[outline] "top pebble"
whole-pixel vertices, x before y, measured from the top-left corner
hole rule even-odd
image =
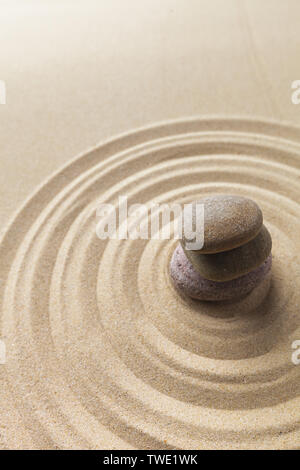
[[[263,221],[262,211],[254,201],[243,197],[231,195],[216,195],[203,198],[192,204],[204,204],[204,246],[199,252],[206,254],[228,251],[243,245],[256,237],[262,227]],[[185,238],[183,233],[182,243],[183,247],[188,250],[187,243],[192,241]]]

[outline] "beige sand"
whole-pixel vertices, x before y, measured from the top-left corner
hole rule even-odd
[[[2,330],[10,354],[6,369],[9,394],[21,421],[18,432],[24,446],[48,447],[227,448],[275,448],[296,447],[299,442],[299,404],[300,368],[293,365],[291,359],[291,342],[299,337],[299,292],[296,288],[300,273],[299,255],[297,251],[299,231],[299,204],[300,146],[296,139],[299,130],[256,122],[212,119],[188,121],[160,126],[122,137],[83,156],[50,179],[19,213],[2,242],[0,257],[4,268],[2,288],[3,303]],[[116,202],[118,194],[127,194],[130,202],[172,201],[183,202],[212,193],[225,192],[248,196],[259,202],[274,240],[274,263],[271,287],[265,284],[239,303],[219,305],[183,301],[171,286],[167,268],[175,240],[157,241],[100,241],[95,234],[95,209],[100,202]]]
[[[167,123],[125,134],[86,153],[49,178],[18,212],[3,237],[0,249],[1,337],[7,344],[7,364],[0,367],[0,448],[197,448],[299,448],[300,436],[300,367],[292,364],[292,342],[300,338],[299,248],[300,212],[300,129],[292,126],[298,108],[290,103],[290,80],[295,79],[292,53],[293,43],[288,47],[292,27],[283,33],[281,46],[275,58],[271,31],[292,21],[291,12],[274,2],[265,3],[274,6],[276,15],[269,19],[267,6],[260,8],[258,2],[246,2],[251,18],[256,17],[254,30],[262,41],[271,66],[261,69],[249,26],[245,34],[245,15],[235,2],[226,2],[226,7],[214,16],[210,8],[201,34],[195,18],[200,13],[195,1],[187,12],[183,2],[168,2],[164,15],[173,7],[176,19],[167,21],[164,56],[174,50],[167,75],[174,86],[171,95],[159,88],[159,98],[146,83],[130,95],[138,97],[131,108],[124,97],[133,83],[125,79],[119,107],[111,100],[109,113],[91,115],[66,113],[66,103],[72,103],[71,97],[51,109],[37,132],[38,116],[33,113],[23,134],[16,139],[12,119],[18,109],[15,101],[5,111],[12,120],[4,122],[3,168],[9,169],[3,180],[11,202],[19,202],[61,161],[97,138],[122,130],[122,119],[128,129],[138,127],[148,108],[148,122],[167,119]],[[101,202],[115,202],[120,194],[127,194],[130,202],[172,201],[183,202],[217,192],[245,195],[256,200],[264,211],[265,223],[273,237],[274,264],[272,277],[244,300],[234,304],[218,305],[183,301],[173,288],[168,275],[168,265],[175,241],[100,241],[95,234],[95,208]],[[191,76],[191,57],[184,56],[199,33],[206,75],[183,86],[182,76]],[[209,23],[232,35],[223,37],[221,51],[207,58],[207,47],[214,45]],[[171,122],[169,118],[197,114],[249,114],[254,118],[194,118]],[[185,47],[175,49],[183,38],[182,21],[192,28]],[[142,23],[153,22],[159,11],[158,6],[140,18]],[[12,213],[5,200],[0,200],[3,221]],[[280,70],[280,76],[271,86],[266,71]],[[260,114],[268,118],[290,120],[287,125],[256,118]],[[30,110],[42,105],[36,88]],[[224,50],[228,53],[229,67],[215,59],[224,57]],[[92,92],[88,90],[84,100],[91,100],[90,113],[94,106]],[[108,119],[112,120],[105,130],[95,131]],[[56,126],[64,124],[64,128],[55,140]],[[241,28],[237,33],[229,26],[237,21]],[[235,60],[245,48],[249,51],[241,56],[238,69]],[[163,62],[158,62],[151,72],[161,71]],[[222,83],[222,105],[216,97]],[[142,64],[141,77],[146,79],[146,64]],[[265,31],[257,19],[264,14]],[[31,177],[21,178],[27,165]],[[72,87],[71,68],[65,74]],[[10,162],[12,144],[16,161]],[[178,65],[174,59],[182,53],[182,60]],[[205,105],[196,106],[197,95]],[[159,52],[160,37],[154,41]],[[116,93],[119,76],[112,88]],[[243,81],[251,70],[251,78]]]

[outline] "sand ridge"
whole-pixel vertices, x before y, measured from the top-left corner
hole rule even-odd
[[[18,447],[23,448],[196,448],[296,448],[299,444],[299,405],[300,369],[291,362],[291,343],[299,337],[299,294],[295,280],[299,278],[300,153],[299,130],[293,127],[254,120],[204,118],[164,123],[127,134],[106,143],[75,160],[49,179],[20,210],[4,235],[0,249],[0,260],[3,271],[0,288],[1,310],[1,335],[6,340],[8,355],[4,373],[9,401],[19,423]],[[116,202],[120,194],[127,195],[129,203],[168,202],[188,202],[213,193],[244,195],[257,201],[264,213],[264,220],[273,237],[273,270],[271,287],[263,285],[235,304],[210,305],[180,298],[170,282],[168,268],[176,240],[99,240],[96,236],[96,208],[99,203]],[[15,446],[6,430],[0,432],[3,447]]]

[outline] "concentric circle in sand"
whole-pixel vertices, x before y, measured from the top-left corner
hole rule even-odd
[[[300,338],[300,254],[300,155],[299,130],[278,124],[236,119],[204,119],[168,123],[124,135],[101,146],[78,158],[46,182],[18,213],[3,237],[0,254],[2,275],[0,297],[2,302],[1,335],[7,346],[7,363],[3,372],[18,424],[19,447],[52,448],[179,448],[183,449],[222,448],[297,448],[300,440],[300,367],[292,363],[292,342]],[[208,304],[181,298],[169,280],[168,265],[177,240],[99,240],[96,235],[96,208],[101,203],[116,203],[119,195],[126,195],[129,203],[184,202],[196,199],[212,193],[227,193],[247,196],[257,201],[263,210],[265,223],[273,237],[273,276],[243,300],[230,304]],[[12,447],[12,442],[2,433],[3,446]]]

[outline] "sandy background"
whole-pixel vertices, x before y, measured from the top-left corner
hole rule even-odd
[[[39,184],[42,188],[17,215],[0,245],[1,280],[0,285],[0,336],[7,345],[7,364],[0,367],[0,448],[149,448],[297,448],[300,442],[299,419],[300,369],[291,362],[291,342],[299,338],[300,293],[297,284],[300,274],[299,239],[300,224],[300,148],[298,127],[300,107],[291,103],[291,83],[299,77],[299,2],[271,0],[86,1],[0,1],[0,79],[6,82],[8,104],[0,106],[0,214],[1,232],[12,214]],[[266,225],[273,236],[273,275],[246,298],[230,306],[183,301],[174,289],[168,275],[168,264],[174,248],[174,242],[98,240],[95,233],[95,208],[99,202],[115,202],[118,194],[127,194],[130,202],[175,201],[182,203],[216,191],[250,196],[262,206]],[[79,154],[84,155],[48,180],[50,175]],[[121,132],[125,135],[103,146],[94,147]],[[165,121],[152,128],[144,127]]]
[[[0,1],[0,79],[5,80],[7,88],[7,105],[0,107],[0,137],[1,147],[0,172],[1,204],[0,221],[2,226],[27,195],[51,173],[71,158],[115,134],[159,121],[187,116],[212,114],[258,116],[300,124],[300,107],[291,103],[291,82],[299,78],[299,56],[300,38],[298,28],[300,6],[298,0],[211,0],[137,0],[86,0],[16,1]]]

